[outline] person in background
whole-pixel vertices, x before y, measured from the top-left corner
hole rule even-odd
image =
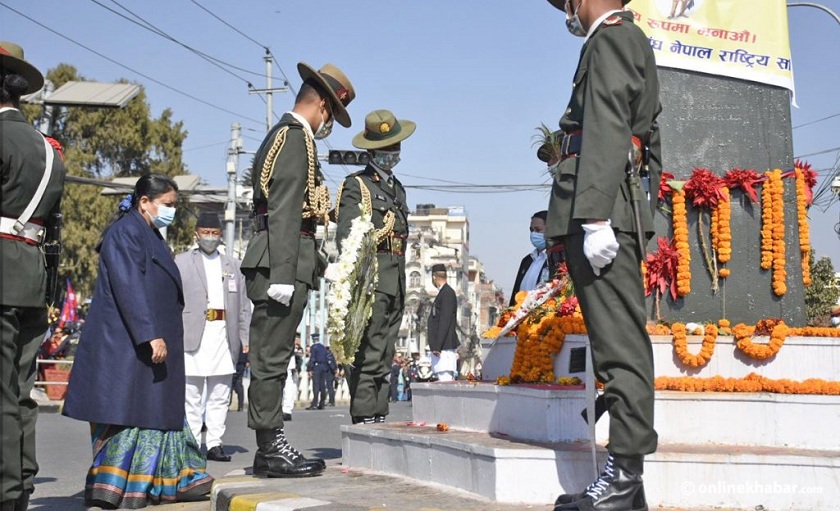
[[[397,402],[399,399],[399,381],[401,369],[401,357],[399,354],[395,354],[392,360],[390,380],[390,389],[389,402]]]
[[[307,410],[324,409],[326,401],[327,393],[326,382],[327,384],[327,372],[329,372],[328,351],[326,347],[320,342],[320,334],[315,333],[311,335],[312,344],[311,347],[311,354],[307,368],[312,383],[313,393],[313,398],[311,403]]]
[[[432,368],[439,382],[453,381],[456,377],[458,360],[457,351],[459,343],[456,331],[457,319],[457,298],[453,289],[448,285],[446,267],[442,264],[435,264],[432,268],[433,285],[438,289],[438,293],[433,303],[428,321],[428,344],[432,354],[431,361]]]
[[[38,405],[30,396],[36,377],[36,356],[48,327],[47,310],[48,276],[44,255],[45,229],[52,232],[57,220],[64,188],[65,170],[61,153],[43,136],[35,130],[19,109],[21,96],[39,91],[44,83],[44,76],[24,58],[24,50],[14,43],[0,42],[0,318],[0,430],[2,437],[0,448],[0,510],[5,511],[22,511],[27,509],[37,471],[35,436]],[[43,180],[46,188],[38,189]]]
[[[515,305],[515,296],[520,291],[531,291],[549,280],[549,268],[544,233],[546,226],[547,210],[535,212],[530,221],[530,241],[535,249],[523,258],[518,269],[509,303],[510,307]]]
[[[138,179],[133,193],[124,198],[97,248],[100,252],[99,273],[87,321],[79,342],[63,410],[63,415],[91,423],[93,462],[86,479],[84,498],[86,506],[138,508],[153,504],[194,500],[210,492],[214,479],[205,473],[206,461],[185,419],[184,331],[182,313],[184,302],[180,272],[159,229],[170,225],[176,214],[177,185],[171,178],[157,174],[145,174]]]
[[[239,261],[219,252],[218,248],[221,243],[222,229],[221,221],[216,213],[201,213],[197,219],[195,235],[197,247],[176,256],[175,262],[181,272],[185,305],[183,313],[186,386],[185,391],[186,417],[193,434],[200,445],[202,425],[206,425],[207,460],[227,462],[232,458],[225,452],[222,441],[230,399],[232,379],[240,352],[248,353],[249,328],[251,313],[251,303],[245,296],[245,280],[239,269]]]
[[[335,385],[337,372],[337,366],[334,354],[331,349],[327,349],[327,364],[328,370],[325,375],[325,383],[328,395],[327,406],[334,407],[335,405],[335,395],[336,389]]]
[[[290,358],[287,370],[287,377],[284,386],[282,411],[283,409],[283,421],[292,421],[292,414],[297,400],[300,378],[300,372],[303,368],[302,363],[302,358],[299,353],[301,352],[301,343],[300,334],[295,332],[294,353]]]

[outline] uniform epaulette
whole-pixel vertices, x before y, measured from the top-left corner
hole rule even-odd
[[[623,20],[621,16],[617,15],[614,15],[604,20],[603,25],[608,26],[618,26],[622,24]]]

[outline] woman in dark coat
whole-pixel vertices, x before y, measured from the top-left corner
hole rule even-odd
[[[89,313],[78,346],[63,411],[64,415],[91,423],[94,459],[86,481],[85,498],[87,506],[141,508],[150,500],[155,503],[191,500],[209,492],[213,479],[205,473],[206,461],[185,422],[184,392],[185,386],[182,311],[184,305],[180,273],[158,229],[170,224],[174,216],[178,185],[165,175],[147,174],[138,179],[134,192],[121,202],[119,212],[104,234],[100,246],[99,274]]]

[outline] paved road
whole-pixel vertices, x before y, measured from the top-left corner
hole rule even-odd
[[[91,462],[91,448],[88,424],[64,417],[57,413],[40,413],[37,427],[38,457],[41,468],[36,481],[36,491],[32,498],[30,509],[40,511],[81,511],[86,509],[83,504],[83,492],[85,476]],[[307,456],[317,456],[326,459],[329,465],[339,465],[341,457],[341,435],[338,426],[351,423],[347,406],[337,406],[315,411],[297,410],[293,413],[293,419],[286,427],[287,436],[293,444]],[[222,477],[233,472],[238,473],[251,466],[256,445],[253,431],[247,428],[247,417],[245,412],[229,412],[227,423],[227,430],[224,436],[225,448],[234,457],[230,463],[208,462],[208,472],[215,477]],[[411,420],[410,402],[392,403],[390,417],[394,420]],[[205,503],[177,504],[154,507],[162,511],[197,510],[207,510],[209,504]]]

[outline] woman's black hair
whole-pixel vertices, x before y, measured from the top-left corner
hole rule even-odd
[[[23,76],[16,74],[7,74],[4,70],[0,69],[0,103],[11,103],[18,109],[20,102],[20,98],[29,87],[29,82]]]
[[[178,191],[177,183],[170,177],[160,174],[149,173],[143,175],[137,180],[133,192],[125,196],[119,204],[118,211],[114,214],[105,228],[100,239],[95,248],[98,253],[101,249],[105,234],[113,224],[127,214],[130,210],[138,207],[140,199],[145,196],[153,200],[171,191]]]

